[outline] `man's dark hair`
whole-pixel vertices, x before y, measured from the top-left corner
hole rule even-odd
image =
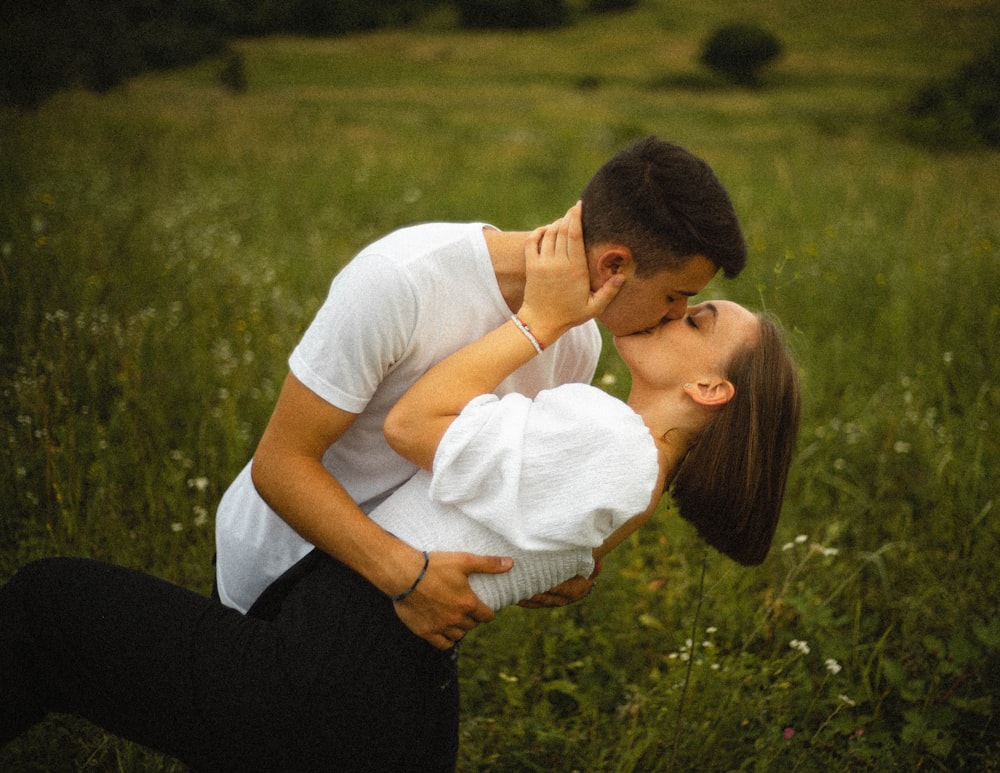
[[[721,269],[728,279],[737,276],[745,266],[747,257],[746,243],[729,195],[708,164],[684,149],[653,136],[640,141],[618,153],[597,171],[583,192],[582,223],[586,245],[620,244],[631,249],[638,277],[646,278],[664,269],[678,270],[694,255],[703,255]]]

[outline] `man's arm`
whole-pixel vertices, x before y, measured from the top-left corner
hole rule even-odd
[[[409,588],[423,567],[423,554],[378,527],[357,505],[343,487],[322,465],[323,454],[352,424],[356,415],[336,408],[305,387],[294,375],[289,374],[253,459],[252,470],[253,483],[264,500],[305,539],[354,569],[390,597]],[[468,586],[468,574],[504,572],[511,567],[509,559],[476,556],[465,553],[435,553],[421,582],[413,593],[395,604],[398,616],[414,633],[443,650],[477,624],[494,619],[492,610],[478,599]]]

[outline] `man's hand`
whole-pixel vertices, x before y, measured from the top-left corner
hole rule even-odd
[[[512,559],[503,557],[486,557],[465,553],[434,552],[430,554],[427,571],[415,590],[403,600],[393,602],[396,612],[400,619],[412,632],[438,649],[445,650],[451,647],[480,623],[491,622],[495,616],[494,612],[475,595],[469,585],[468,576],[475,573],[496,574],[507,572],[513,565]]]

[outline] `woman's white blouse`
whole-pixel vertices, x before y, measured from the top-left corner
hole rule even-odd
[[[476,594],[495,610],[549,589],[577,574],[588,575],[593,569],[592,551],[623,523],[648,508],[659,473],[656,446],[641,418],[622,402],[591,385],[568,384],[542,392],[533,400],[515,393],[501,398],[488,394],[473,399],[448,429],[437,449],[432,473],[420,471],[370,514],[379,525],[420,550],[461,551],[494,556],[513,556],[515,564],[511,571],[500,575],[474,575],[469,579]]]

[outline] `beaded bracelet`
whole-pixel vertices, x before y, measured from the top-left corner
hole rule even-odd
[[[515,314],[511,316],[515,324],[529,340],[538,354],[541,354],[545,348],[532,332],[529,326],[525,323]]]
[[[429,563],[429,555],[427,551],[423,551],[424,563],[423,567],[414,582],[408,589],[397,595],[389,597],[391,601],[399,601],[404,599],[412,593],[423,578],[427,570]]]

